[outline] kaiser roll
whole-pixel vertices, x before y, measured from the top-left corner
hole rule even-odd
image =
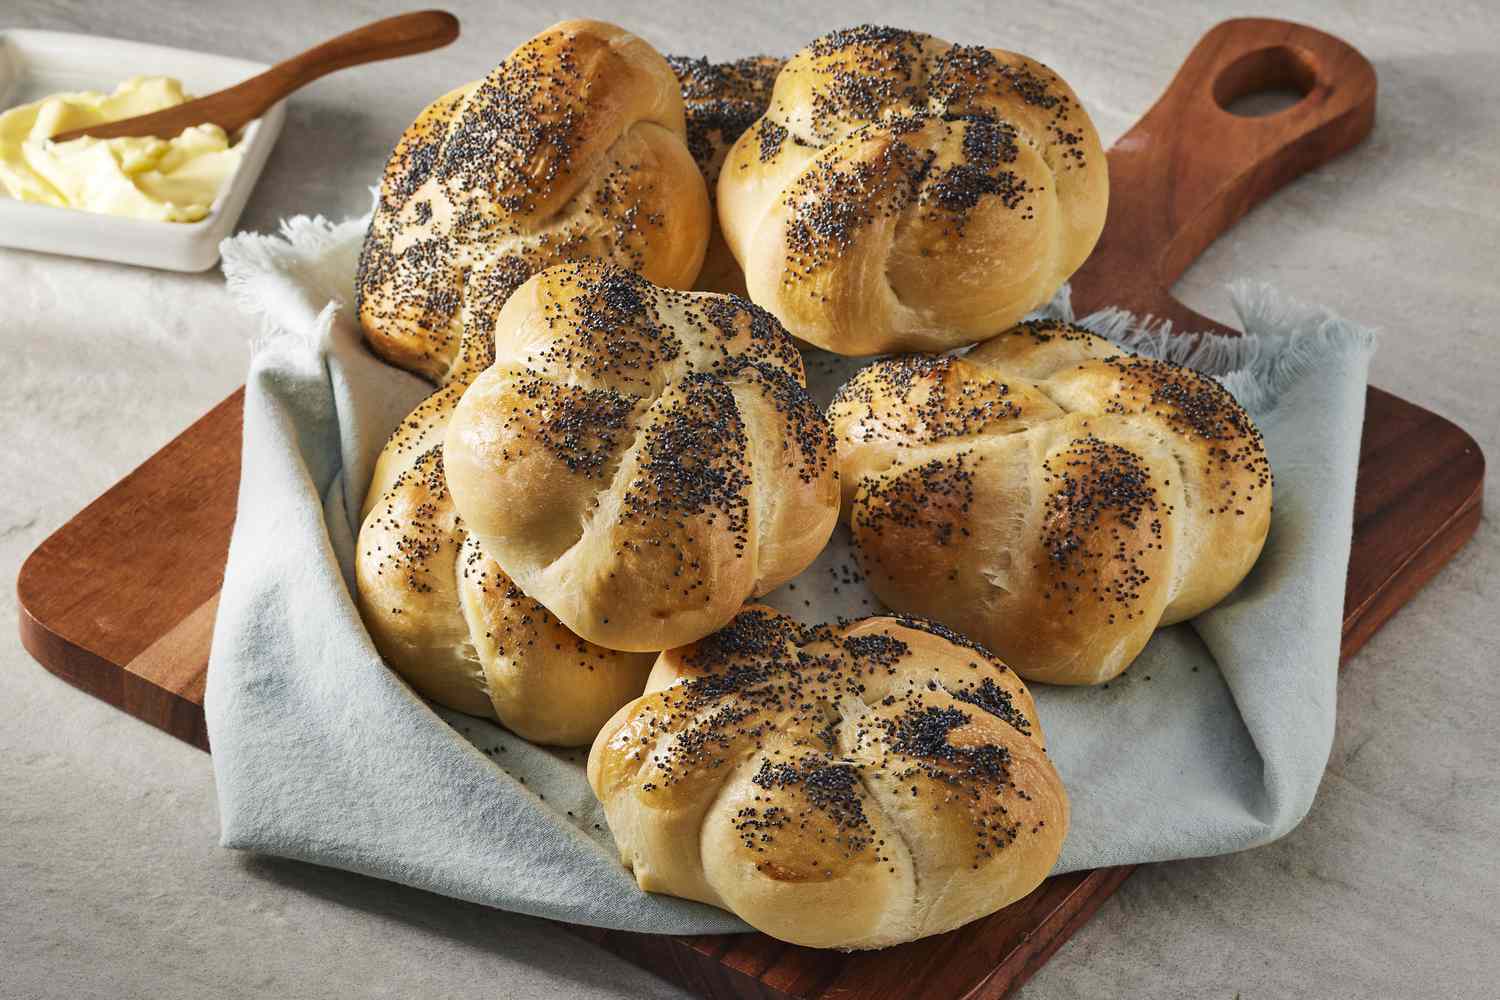
[[[357,317],[372,347],[387,360],[437,381],[472,378],[490,362],[494,321],[509,295],[534,273],[561,261],[585,256],[608,257],[639,270],[658,283],[689,288],[700,269],[711,217],[705,185],[687,148],[683,103],[676,76],[652,46],[619,27],[596,21],[563,21],[524,43],[484,79],[437,99],[409,127],[388,162],[360,261],[356,286]]]
[[[692,641],[728,623],[745,599],[768,591],[805,568],[823,548],[837,520],[838,478],[831,427],[807,393],[801,358],[785,331],[769,314],[734,296],[669,291],[619,266],[589,261],[557,266],[531,279],[507,302],[496,327],[496,361],[464,393],[444,438],[445,471],[463,522],[506,573],[582,638],[615,649],[653,651]]]
[[[766,934],[800,945],[849,949],[878,948],[946,931],[1002,908],[1033,890],[1055,865],[1068,827],[1069,801],[1045,748],[1032,700],[1022,682],[986,650],[938,625],[914,619],[880,617],[837,627],[806,628],[768,608],[751,606],[724,629],[695,644],[661,653],[643,696],[622,708],[602,729],[589,756],[588,773],[622,857],[642,888],[723,906]]]
[[[792,334],[841,355],[865,355],[903,349],[940,350],[992,336],[1047,300],[1088,255],[1102,230],[1107,206],[1107,166],[1096,131],[1070,87],[1051,70],[1020,54],[978,46],[956,45],[922,33],[869,25],[827,34],[796,54],[777,77],[769,109],[734,145],[718,179],[718,215],[727,243],[744,270],[751,298],[778,317]]]
[[[934,617],[987,645],[1026,679],[1078,685],[1106,681],[1127,668],[1157,627],[1190,618],[1220,601],[1244,579],[1261,551],[1271,521],[1272,477],[1261,435],[1239,403],[1215,380],[1185,367],[1130,354],[1085,330],[1056,321],[1022,324],[961,357],[913,355],[882,360],[858,372],[838,393],[829,411],[839,437],[846,509],[858,558],[875,593],[892,609]]]

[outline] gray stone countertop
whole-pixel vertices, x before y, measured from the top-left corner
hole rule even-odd
[[[0,638],[0,993],[7,997],[681,996],[674,988],[545,924],[351,875],[220,850],[209,757],[76,691],[36,666],[10,632]],[[1141,868],[1021,992],[1024,997],[1492,997],[1500,995],[1500,869],[1494,851],[1500,820],[1500,528],[1487,516],[1471,544],[1352,660],[1341,679],[1337,737],[1319,797],[1306,823],[1282,841],[1249,854]],[[1291,185],[1211,248],[1178,284],[1180,298],[1216,318],[1230,319],[1226,281],[1256,277],[1385,331],[1372,381],[1461,423],[1490,455],[1489,497],[1500,496],[1500,72],[1500,9],[1491,3],[1346,0],[1336,4],[1262,2],[1254,13],[1303,21],[1345,37],[1373,60],[1380,78],[1379,120],[1371,140],[1349,156]],[[1056,66],[1073,85],[1110,143],[1147,109],[1201,33],[1219,20],[1247,12],[1226,3],[1053,2],[917,5],[764,2],[741,7],[663,0],[611,4],[456,4],[464,37],[444,52],[342,72],[293,98],[284,132],[240,225],[271,230],[284,215],[360,213],[392,143],[427,100],[486,71],[522,39],[563,16],[595,16],[625,24],[665,51],[721,57],[792,50],[827,28],[876,19],[1026,52]],[[241,382],[254,327],[227,303],[217,271],[191,277],[0,249],[0,455],[10,472],[0,495],[0,564],[12,575],[35,544]],[[313,6],[292,0],[223,4],[190,0],[8,0],[0,24],[112,35],[269,61],[399,8],[368,1]]]

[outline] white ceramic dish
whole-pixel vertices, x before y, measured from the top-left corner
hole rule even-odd
[[[180,271],[202,271],[215,265],[220,241],[231,233],[281,129],[285,113],[282,102],[244,130],[245,152],[240,166],[218,195],[207,217],[191,224],[137,220],[16,201],[0,190],[0,245]],[[166,75],[178,78],[190,94],[202,95],[227,87],[268,68],[264,64],[154,45],[72,33],[26,30],[0,30],[0,110],[59,92],[88,89],[108,91],[132,75]]]

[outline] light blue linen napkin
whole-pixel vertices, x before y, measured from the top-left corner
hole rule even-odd
[[[430,706],[383,665],[360,621],[350,594],[360,502],[376,456],[386,437],[429,387],[371,356],[351,319],[352,277],[366,222],[296,218],[277,236],[242,235],[224,242],[223,264],[232,296],[267,326],[248,375],[239,505],[210,659],[206,704],[225,845],[347,869],[498,907],[566,921],[650,932],[707,933],[745,929],[737,919],[707,906],[641,892],[618,862],[607,827],[581,770],[586,752],[537,749],[489,722]],[[1117,312],[1086,317],[1085,324],[1141,353],[1171,357],[1217,375],[1251,409],[1265,435],[1276,482],[1272,530],[1264,554],[1247,581],[1222,605],[1189,623],[1160,631],[1126,675],[1099,689],[1033,687],[1049,747],[1073,800],[1073,823],[1057,871],[1225,853],[1268,842],[1295,827],[1312,803],[1331,745],[1344,587],[1371,333],[1321,311],[1284,303],[1267,288],[1234,290],[1247,338],[1176,338]],[[873,613],[879,605],[851,576],[847,535],[841,530],[814,566],[768,600],[805,620]],[[853,366],[821,353],[808,359],[814,391],[824,400]],[[1071,317],[1065,293],[1049,311]]]

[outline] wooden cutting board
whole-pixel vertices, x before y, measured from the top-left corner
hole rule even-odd
[[[1232,331],[1183,307],[1169,295],[1172,282],[1220,233],[1282,184],[1356,145],[1372,127],[1375,99],[1374,70],[1357,51],[1331,36],[1289,22],[1251,19],[1222,23],[1201,40],[1156,106],[1110,150],[1111,208],[1101,245],[1072,283],[1078,312],[1111,304],[1173,320],[1178,329]],[[208,750],[202,706],[208,651],[236,503],[243,391],[230,396],[41,544],[22,567],[18,583],[21,641],[43,666],[76,686],[192,744]],[[760,934],[675,938],[575,927],[575,933],[706,996],[797,999],[1003,997],[1025,980],[1088,918],[1133,869],[1120,867],[1054,877],[1013,906],[953,932],[880,952],[845,954],[788,946]],[[1484,460],[1477,446],[1461,429],[1428,411],[1372,387],[1368,395],[1345,606],[1343,656],[1349,657],[1468,539],[1479,522]],[[1243,118],[1223,109],[1243,94],[1287,88],[1307,95],[1297,105],[1267,117]]]

